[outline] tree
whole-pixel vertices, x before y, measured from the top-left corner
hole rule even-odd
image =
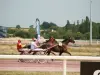
[[[90,38],[90,32],[88,32],[84,34],[84,38],[87,40],[91,39]]]
[[[90,22],[88,16],[86,16],[85,26],[86,30],[86,32],[89,32],[90,30]]]
[[[57,30],[58,26],[54,23],[50,22],[49,25],[50,23],[50,27],[48,27],[52,30],[53,28],[53,30]]]
[[[30,33],[22,30],[18,30],[18,31],[14,33],[15,36],[25,38],[30,38]]]
[[[19,29],[21,28],[20,25],[16,25],[16,28]]]
[[[83,34],[90,31],[90,24],[89,19],[86,15],[86,20],[82,23],[81,24],[79,28],[79,32],[83,33]]]
[[[52,22],[48,23],[51,25],[49,26],[58,26],[54,23]]]
[[[72,30],[67,30],[67,31],[63,37],[63,39],[70,37],[73,37],[73,33]]]
[[[48,22],[44,22],[40,25],[41,29],[49,29],[50,28],[50,24]]]
[[[100,28],[99,24],[92,22],[92,25],[93,29],[92,27],[92,32],[93,36],[92,34],[93,38],[93,39],[97,39],[99,35],[99,28]]]
[[[77,32],[75,36],[75,40],[76,39],[78,40],[82,38],[82,33],[78,32]]]
[[[67,20],[67,25],[66,23],[65,27],[66,30],[70,29],[70,24],[69,20]]]
[[[31,39],[33,37],[35,37],[36,33],[34,27],[33,29],[33,25],[30,25],[29,28],[29,30],[28,30],[30,34]]]
[[[7,33],[12,34],[13,34],[18,30],[14,29],[8,28]]]
[[[33,28],[35,26],[31,25],[30,24],[29,28]]]
[[[79,25],[79,20],[77,20],[77,25]]]

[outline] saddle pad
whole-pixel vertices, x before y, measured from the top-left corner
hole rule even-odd
[[[59,42],[59,46],[62,46],[62,42]]]

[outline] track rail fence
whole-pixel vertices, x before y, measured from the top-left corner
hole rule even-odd
[[[71,60],[76,61],[76,60],[79,61],[100,61],[100,57],[92,56],[48,56],[34,55],[35,56],[31,55],[0,55],[0,59],[59,59],[63,60],[63,75],[67,75],[67,70],[66,65],[67,67],[67,61]]]

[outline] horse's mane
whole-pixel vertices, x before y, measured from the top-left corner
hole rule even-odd
[[[69,39],[70,38],[65,38],[62,42],[62,43],[68,41]]]
[[[55,39],[54,38],[55,43],[57,43],[59,42]],[[47,43],[51,40],[46,40],[45,43]]]

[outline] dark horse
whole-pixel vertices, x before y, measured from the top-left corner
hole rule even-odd
[[[71,38],[66,38],[68,39],[64,39],[62,42],[62,46],[61,46],[58,44],[57,44],[53,47],[47,50],[46,54],[49,55],[51,55],[49,54],[53,51],[54,52],[59,52],[60,57],[62,54],[63,53],[68,53],[70,55],[72,54],[68,52],[67,47],[67,46],[71,41],[71,43],[75,43],[75,41]],[[49,45],[45,44],[40,47],[42,48],[47,48],[48,46]]]

